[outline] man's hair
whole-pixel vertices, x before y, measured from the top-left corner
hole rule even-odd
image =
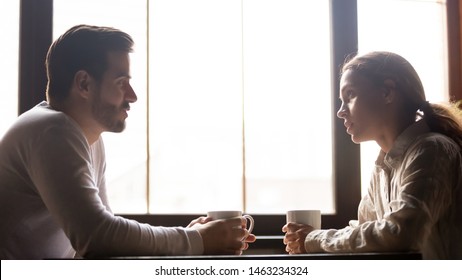
[[[46,59],[46,66],[48,82],[47,87],[47,98],[51,101],[61,102],[66,99],[69,93],[75,74],[79,71],[83,70],[87,72],[99,82],[107,68],[107,56],[108,52],[115,51],[132,52],[133,44],[133,40],[131,36],[115,28],[85,25],[78,25],[71,28],[58,38],[49,48]]]

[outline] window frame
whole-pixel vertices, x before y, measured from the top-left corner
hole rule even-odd
[[[18,98],[19,115],[46,98],[45,94],[46,86],[46,75],[44,63],[46,53],[52,41],[53,15],[53,0],[21,0],[20,23],[20,60]],[[322,228],[341,228],[347,225],[348,221],[357,217],[357,209],[361,196],[360,155],[360,146],[353,143],[345,132],[343,122],[337,118],[333,118],[333,167],[334,201],[336,214],[322,216]],[[358,43],[357,18],[357,0],[330,0],[331,27],[332,83],[332,115],[340,107],[339,94],[339,68],[349,54],[357,52]],[[461,49],[460,6],[458,0],[447,0],[447,16],[449,48],[449,72],[450,90],[453,100],[462,100],[461,71],[462,60],[460,53]],[[150,214],[125,215],[121,212],[122,216],[155,225],[170,226],[186,226],[193,219],[205,213],[178,215],[164,214],[160,215]],[[285,214],[265,215],[248,213],[253,215],[258,226],[254,229],[254,234],[266,236],[282,235],[281,228],[285,221]]]
[[[447,25],[448,55],[448,73],[449,95],[449,100],[455,102],[459,101],[459,108],[462,108],[462,91],[462,32],[461,24],[462,10],[459,0],[446,0]]]
[[[47,81],[46,70],[44,66],[47,52],[52,40],[53,0],[21,0],[19,19],[20,24],[19,45],[19,64],[18,87],[18,113],[21,114],[34,106],[46,98],[46,87]]]

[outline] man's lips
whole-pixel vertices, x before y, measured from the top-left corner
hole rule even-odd
[[[127,112],[130,111],[130,105],[129,104],[125,104],[122,106],[122,110]]]
[[[130,109],[130,108],[128,105],[127,107],[123,107],[121,111],[122,111],[125,117],[128,117],[128,112]]]

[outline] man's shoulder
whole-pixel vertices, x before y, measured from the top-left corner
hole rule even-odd
[[[37,106],[27,111],[21,115],[17,119],[5,134],[2,140],[3,144],[10,143],[16,143],[24,141],[31,143],[38,139],[45,139],[51,140],[55,138],[58,138],[63,135],[69,135],[73,134],[80,138],[81,133],[77,125],[70,117],[63,113],[44,106],[37,105]]]
[[[18,121],[19,122],[24,121],[28,122],[32,121],[36,121],[38,123],[42,123],[46,124],[50,122],[60,122],[68,118],[64,113],[55,110],[50,107],[43,104],[39,104],[19,116]]]
[[[55,110],[48,106],[42,106],[40,104],[20,115],[14,124],[13,123],[12,129],[16,129],[36,132],[43,131],[48,128],[54,127],[55,128],[72,129],[76,128],[76,125],[69,116],[62,112]]]

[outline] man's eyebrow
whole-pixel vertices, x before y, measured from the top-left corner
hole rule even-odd
[[[123,78],[131,79],[132,78],[130,74],[124,73],[119,73],[115,75],[116,79]]]

